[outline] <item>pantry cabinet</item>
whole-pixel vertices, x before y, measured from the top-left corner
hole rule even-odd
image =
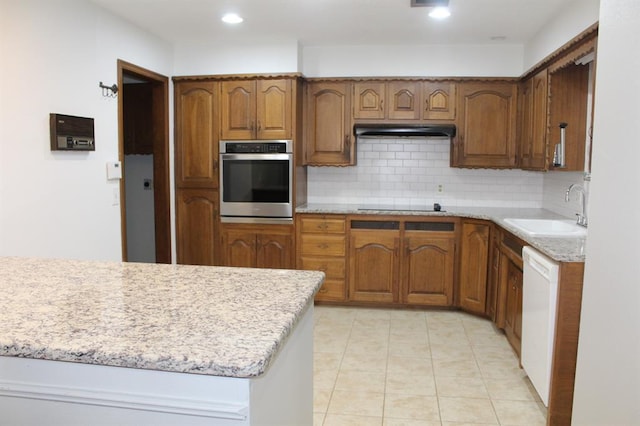
[[[218,188],[218,135],[219,131],[218,118],[218,83],[211,81],[181,81],[175,83],[175,172],[176,186],[180,188]]]
[[[307,270],[319,270],[325,272],[325,281],[314,299],[318,301],[346,301],[346,220],[344,216],[338,215],[313,215],[305,214],[297,216],[297,245],[298,249],[297,268]]]
[[[458,102],[457,107],[459,114],[457,122],[457,136],[452,138],[451,167],[474,167],[511,168],[516,166],[516,133],[517,87],[515,82],[463,82],[458,85]]]
[[[217,240],[219,236],[217,223],[218,213],[218,191],[209,189],[177,189],[176,194],[176,234],[177,264],[212,265],[217,265]]]
[[[222,224],[222,245],[224,266],[290,269],[294,268],[294,260],[292,227],[287,225],[254,225]]]
[[[354,165],[356,161],[355,142],[352,132],[351,83],[343,82],[312,82],[307,84],[306,89],[305,113],[306,131],[305,136],[306,164],[320,166],[324,165],[343,166]]]
[[[222,81],[221,86],[221,139],[226,140],[283,139],[291,139],[293,133],[292,128],[293,106],[292,84],[290,79],[258,79],[256,80],[242,80]]]
[[[547,170],[549,158],[547,145],[548,117],[548,70],[544,69],[528,79],[520,87],[519,97],[521,116],[519,117],[520,123],[519,135],[520,147],[520,168],[530,170]]]
[[[469,312],[484,315],[486,311],[487,301],[487,288],[490,232],[491,226],[487,223],[483,221],[478,221],[466,220],[462,222],[459,285],[459,304],[461,308]]]

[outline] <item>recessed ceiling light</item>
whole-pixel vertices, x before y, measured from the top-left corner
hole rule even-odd
[[[243,18],[238,15],[239,14],[231,13],[227,13],[229,14],[225,14],[222,18],[222,21],[229,24],[237,24],[243,22]]]
[[[436,19],[443,19],[448,18],[451,14],[448,8],[446,7],[435,7],[429,14],[430,17]]]

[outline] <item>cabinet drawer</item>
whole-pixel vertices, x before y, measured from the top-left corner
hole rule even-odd
[[[345,219],[317,218],[303,218],[301,221],[301,232],[306,233],[345,233]]]
[[[300,257],[300,268],[306,270],[316,270],[325,272],[327,280],[332,279],[340,279],[344,280],[346,271],[344,259],[336,258],[308,257]]]
[[[301,241],[300,251],[303,256],[308,255],[335,256],[345,256],[345,235],[330,235],[308,234],[302,234],[300,239]]]
[[[315,300],[344,301],[345,297],[345,284],[344,280],[331,280],[327,279],[325,281],[316,295]]]

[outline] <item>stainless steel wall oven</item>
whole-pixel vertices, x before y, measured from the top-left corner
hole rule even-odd
[[[293,206],[292,193],[293,167],[292,140],[270,140],[268,141],[220,141],[220,205],[221,221],[226,222],[292,221]]]

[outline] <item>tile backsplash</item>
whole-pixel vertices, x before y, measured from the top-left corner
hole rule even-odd
[[[553,171],[544,174],[543,187],[543,207],[554,212],[570,218],[575,219],[577,213],[581,212],[582,208],[580,202],[580,197],[578,192],[572,191],[568,203],[565,199],[566,191],[571,184],[578,184],[582,186],[586,189],[588,194],[588,183],[583,180],[584,173],[580,172],[571,172]],[[587,207],[588,205],[588,195],[587,196]]]
[[[313,203],[431,205],[435,202],[442,204],[443,208],[471,206],[494,207],[518,207],[539,208],[543,207],[543,177],[546,173],[516,170],[466,169],[450,168],[449,163],[450,141],[444,138],[408,138],[388,139],[360,138],[357,143],[357,165],[350,167],[308,167],[308,202]]]

